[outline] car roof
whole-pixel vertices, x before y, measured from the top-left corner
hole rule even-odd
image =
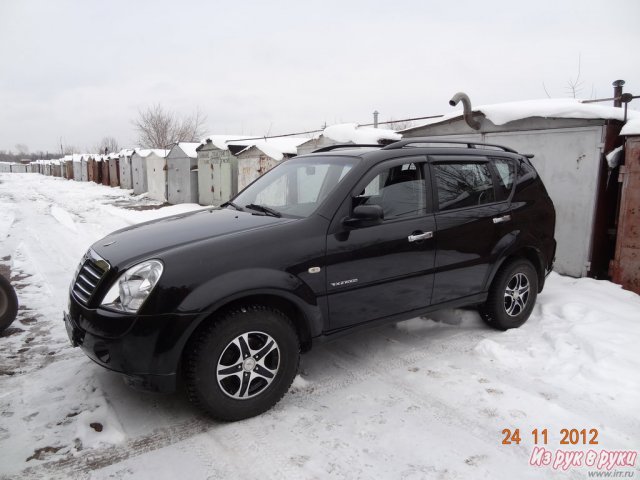
[[[469,157],[473,156],[482,157],[505,157],[517,159],[521,159],[522,155],[515,153],[502,151],[494,149],[474,148],[429,147],[407,147],[400,149],[395,149],[387,150],[383,148],[355,148],[306,154],[291,159],[298,159],[329,156],[333,157],[354,158],[360,159],[368,163],[375,163],[393,158],[410,157],[421,155],[428,156]]]
[[[305,156],[326,155],[348,157],[357,157],[368,160],[382,160],[407,156],[419,155],[472,156],[496,156],[516,158],[522,158],[523,156],[511,148],[500,145],[478,142],[427,137],[416,137],[402,140],[386,145],[377,146],[369,144],[358,145],[354,144],[337,144],[321,148]]]

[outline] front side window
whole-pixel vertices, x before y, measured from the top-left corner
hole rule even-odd
[[[491,175],[487,163],[473,163],[454,162],[450,163],[437,163],[433,165],[438,191],[438,202],[440,211],[481,205],[494,202],[495,197]]]
[[[306,217],[311,215],[343,178],[353,166],[354,159],[341,157],[318,157],[311,160],[289,160],[279,165],[265,174],[240,193],[233,201],[237,205],[242,208],[252,204],[267,207],[285,216],[298,217]]]
[[[383,208],[384,220],[390,220],[402,217],[416,216],[424,213],[426,206],[426,185],[421,165],[414,163],[408,163],[390,168],[381,172],[375,176],[355,199],[355,205],[379,205]]]

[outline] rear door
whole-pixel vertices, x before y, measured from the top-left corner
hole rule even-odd
[[[491,267],[504,249],[511,219],[510,197],[513,184],[513,164],[507,159],[497,167],[494,160],[479,156],[431,157],[432,184],[434,195],[436,230],[435,235],[436,241],[435,274],[432,300],[433,304],[459,299],[483,292]]]
[[[431,207],[431,196],[429,175],[424,155],[391,160],[377,166],[362,178],[346,201],[349,206],[340,210],[327,238],[327,289],[330,312],[330,329],[334,330],[429,306],[433,281],[433,272],[435,253],[433,235],[435,222]],[[384,212],[384,219],[380,224],[359,228],[347,228],[342,226],[341,221],[356,205],[380,205]]]

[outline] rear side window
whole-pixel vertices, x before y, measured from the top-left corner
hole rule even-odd
[[[470,163],[457,162],[453,163],[437,163],[433,165],[438,191],[438,202],[440,211],[475,206],[495,202],[495,196],[491,174],[487,163]]]

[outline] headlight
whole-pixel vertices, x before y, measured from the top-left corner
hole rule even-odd
[[[125,271],[112,286],[103,299],[101,306],[115,310],[130,313],[136,313],[141,307],[157,283],[161,276],[163,271],[163,264],[157,260],[149,260],[134,266]]]

